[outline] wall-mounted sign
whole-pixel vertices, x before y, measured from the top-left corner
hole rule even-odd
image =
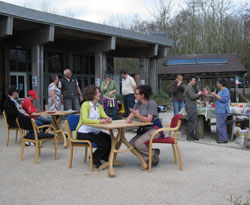
[[[100,78],[96,78],[95,81],[95,85],[98,87],[100,87]]]
[[[145,85],[145,80],[140,80],[140,85]]]
[[[37,76],[32,76],[32,86],[36,87],[37,85]]]

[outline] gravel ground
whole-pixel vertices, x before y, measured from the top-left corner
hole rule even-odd
[[[116,178],[107,178],[108,170],[90,172],[89,163],[83,165],[83,159],[84,153],[82,148],[75,148],[72,170],[68,168],[69,156],[69,149],[64,149],[62,144],[58,144],[58,161],[54,160],[53,146],[51,142],[44,143],[37,165],[33,164],[35,150],[33,146],[26,147],[24,151],[24,160],[19,162],[20,150],[20,142],[14,145],[14,133],[12,132],[9,144],[9,148],[5,146],[6,138],[6,130],[1,115],[0,120],[0,129],[1,133],[0,142],[0,160],[1,164],[0,175],[0,204],[117,204],[217,204],[232,204],[229,200],[231,195],[238,196],[242,195],[242,202],[246,201],[250,187],[250,151],[233,148],[228,145],[218,145],[212,141],[205,140],[198,142],[187,142],[183,136],[179,136],[180,138],[179,144],[183,159],[184,171],[178,171],[178,165],[173,164],[173,155],[170,145],[154,145],[161,149],[160,162],[158,166],[154,168],[151,173],[141,170],[139,161],[130,153],[126,153],[118,155],[118,160],[124,162],[124,167],[115,167]],[[162,113],[161,115],[169,122],[171,118],[171,113]],[[127,132],[126,135],[129,140],[135,133]]]

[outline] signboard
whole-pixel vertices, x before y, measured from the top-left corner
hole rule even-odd
[[[96,78],[95,81],[95,85],[98,87],[100,87],[100,78]]]
[[[140,80],[140,85],[145,85],[145,80]]]
[[[32,86],[36,87],[37,85],[37,76],[32,76]]]

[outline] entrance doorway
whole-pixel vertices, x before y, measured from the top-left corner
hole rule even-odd
[[[17,88],[19,91],[19,99],[21,100],[25,98],[27,93],[27,74],[23,72],[10,72],[10,87],[15,88]]]

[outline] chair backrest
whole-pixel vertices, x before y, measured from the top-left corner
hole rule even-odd
[[[72,131],[75,131],[79,121],[80,116],[78,115],[68,115],[66,118],[65,123],[65,127],[68,134],[68,136],[71,142],[73,140],[72,133]]]
[[[19,116],[17,117],[20,128],[24,130],[33,130],[32,121],[31,123],[31,118],[27,116]]]
[[[7,116],[5,111],[3,111],[3,113],[4,121],[7,127],[9,127],[7,120]]]
[[[178,125],[178,121],[181,120],[182,120],[183,115],[182,114],[178,114],[176,115],[172,118],[170,127],[173,128],[174,128]]]
[[[69,115],[66,117],[66,121],[67,120],[69,125],[70,131],[75,131],[79,121],[80,116],[78,115]]]

